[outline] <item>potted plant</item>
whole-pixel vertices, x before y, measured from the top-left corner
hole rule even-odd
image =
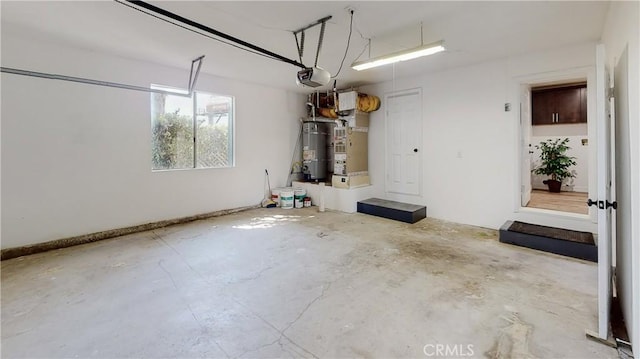
[[[560,192],[563,180],[566,178],[572,178],[576,175],[568,169],[576,164],[575,157],[566,156],[566,152],[571,148],[567,146],[569,138],[561,139],[559,138],[554,140],[550,139],[541,142],[535,147],[541,151],[540,158],[542,164],[531,171],[535,174],[551,176],[546,180],[542,182],[548,186],[550,192]]]

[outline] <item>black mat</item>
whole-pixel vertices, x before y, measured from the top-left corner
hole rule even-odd
[[[595,242],[592,233],[575,231],[526,223],[516,221],[508,228],[509,231],[533,235],[568,241],[595,245]]]
[[[376,198],[371,198],[357,202],[357,212],[381,217],[404,222],[413,224],[420,220],[426,218],[426,207],[424,206],[405,203]]]

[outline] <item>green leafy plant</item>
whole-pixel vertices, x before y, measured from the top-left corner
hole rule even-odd
[[[533,173],[539,175],[546,175],[551,177],[551,179],[562,182],[566,178],[572,178],[576,175],[568,169],[576,164],[575,157],[566,156],[566,152],[571,148],[566,144],[569,142],[569,138],[561,139],[559,138],[554,140],[550,139],[541,142],[537,145],[535,147],[541,151],[540,157],[541,163],[540,165],[532,170]]]
[[[152,149],[153,169],[193,168],[193,127],[191,117],[179,114],[179,110],[174,112],[159,114],[152,124]]]
[[[197,165],[194,165],[194,137],[193,120],[191,116],[181,115],[178,109],[174,112],[157,114],[152,123],[152,157],[154,170],[183,168],[206,167],[225,167],[231,164],[228,150],[230,145],[229,136],[229,127],[228,122],[215,123],[205,120],[199,120],[197,124],[196,138],[197,158]]]

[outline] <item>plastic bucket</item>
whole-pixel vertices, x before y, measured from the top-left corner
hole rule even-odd
[[[306,190],[302,188],[296,188],[294,191],[294,204],[295,208],[302,208],[303,206],[304,199],[306,196]]]
[[[294,193],[293,189],[282,189],[280,193],[280,204],[281,208],[286,209],[292,209],[294,206]]]
[[[271,190],[271,198],[275,203],[276,201],[277,206],[280,206],[280,194],[282,190],[282,188],[275,188]]]

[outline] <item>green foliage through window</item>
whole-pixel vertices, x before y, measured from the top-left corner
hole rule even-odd
[[[215,95],[203,93],[196,93],[190,98],[155,93],[151,95],[152,105],[152,169],[159,170],[197,168],[216,168],[233,166],[233,97]]]

